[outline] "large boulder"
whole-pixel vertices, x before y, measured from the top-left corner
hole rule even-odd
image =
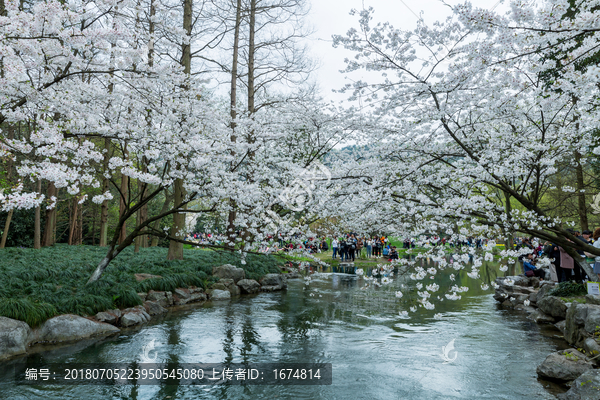
[[[172,293],[169,291],[166,292],[162,291],[156,291],[150,290],[147,295],[146,298],[147,301],[151,301],[159,303],[163,307],[168,307],[173,305],[173,300]]]
[[[117,324],[118,321],[122,314],[120,309],[115,309],[113,310],[109,310],[97,313],[95,317],[99,322],[103,322],[108,323],[113,325]]]
[[[557,297],[553,296],[545,296],[540,299],[536,303],[538,308],[544,313],[553,317],[557,319],[564,319],[566,316],[567,307],[565,302],[561,299]]]
[[[260,285],[256,280],[248,279],[243,279],[239,281],[238,280],[237,284],[241,290],[242,293],[247,294],[251,294],[256,293],[260,291]]]
[[[202,288],[191,287],[186,289],[184,288],[178,288],[174,290],[173,296],[173,300],[175,305],[182,305],[195,302],[202,302],[207,300],[207,297]]]
[[[557,397],[562,400],[598,400],[600,397],[600,370],[588,369],[575,380],[568,391],[566,393],[560,394]]]
[[[109,324],[101,322],[97,322],[77,315],[66,314],[57,316],[48,320],[39,328],[34,331],[31,339],[30,344],[44,342],[71,342],[94,337],[101,337],[113,335],[119,333],[119,329]]]
[[[168,310],[160,305],[158,302],[149,301],[145,301],[143,305],[148,315],[152,316],[159,315],[163,314],[168,312]]]
[[[0,360],[2,360],[15,356],[26,353],[28,338],[31,332],[31,330],[28,324],[22,321],[12,319],[0,316]]]
[[[214,301],[221,300],[228,300],[231,298],[231,294],[229,291],[225,290],[219,290],[217,289],[212,291],[210,299]]]
[[[552,282],[544,281],[540,286],[539,290],[537,294],[537,301],[538,301],[544,297],[547,296],[549,291],[555,288],[555,284]]]
[[[124,327],[128,327],[136,325],[141,324],[150,320],[150,315],[146,311],[146,309],[142,306],[137,306],[135,307],[129,308],[122,311],[122,316],[120,320],[120,324]]]
[[[285,289],[287,288],[287,281],[284,275],[280,274],[267,274],[260,280],[261,290],[264,291],[273,291]]]
[[[529,318],[535,322],[539,324],[546,323],[552,323],[556,321],[553,317],[546,314],[538,310],[537,310],[533,312],[527,317]]]
[[[245,270],[241,269],[229,264],[225,264],[220,266],[214,267],[212,273],[213,275],[219,278],[229,279],[233,279],[234,283],[236,283],[240,280],[245,278]]]
[[[582,353],[574,349],[566,349],[549,355],[537,368],[537,373],[540,377],[552,380],[561,381],[572,381],[588,370],[593,368],[593,363]]]
[[[594,335],[594,333],[600,330],[600,306],[591,304],[583,304],[573,301],[567,311],[565,330],[565,339],[571,344],[581,347],[585,339]]]

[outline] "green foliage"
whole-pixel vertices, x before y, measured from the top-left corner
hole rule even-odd
[[[231,264],[245,269],[249,279],[259,279],[267,273],[277,273],[282,262],[271,256],[248,255],[245,266],[241,264],[239,253],[202,250],[184,250],[184,260],[166,261],[167,249],[158,247],[143,249],[137,254],[133,252],[133,247],[126,249],[109,265],[99,281],[87,285],[89,278],[100,260],[105,256],[107,249],[98,247],[57,245],[39,250],[20,248],[8,248],[0,250],[0,315],[24,321],[34,326],[57,314],[71,313],[81,315],[91,315],[113,308],[126,308],[141,304],[141,300],[137,293],[151,290],[172,291],[176,288],[194,286],[206,288],[216,279],[212,277],[212,267],[224,264]],[[135,273],[149,273],[160,277],[137,282]]]
[[[14,210],[7,238],[6,245],[8,247],[33,247],[35,212],[34,208],[29,210]],[[8,213],[6,212],[0,212],[0,234],[3,231]],[[42,212],[42,225],[45,219],[45,214]]]
[[[52,317],[57,314],[56,308],[51,304],[40,302],[36,303],[26,298],[19,298],[15,299],[11,298],[0,298],[0,315],[10,318],[24,321],[29,325],[33,327],[37,326],[47,319]]]
[[[550,295],[560,297],[570,297],[586,295],[587,291],[586,287],[582,284],[577,283],[573,281],[569,281],[567,282],[561,282],[554,288],[547,293]]]

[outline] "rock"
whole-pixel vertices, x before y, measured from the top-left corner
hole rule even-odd
[[[289,279],[297,279],[301,277],[301,275],[295,270],[291,270],[293,271],[289,271],[286,275],[286,278]]]
[[[152,290],[148,292],[148,294],[145,300],[157,302],[163,307],[167,307],[173,305],[173,300],[172,293],[169,291],[165,292],[161,291],[154,291]]]
[[[196,302],[204,301],[208,300],[206,295],[201,288],[192,287],[187,289],[179,288],[175,289],[173,297],[174,304],[179,305]]]
[[[240,288],[242,293],[249,294],[258,293],[260,290],[260,285],[256,280],[248,279],[243,279],[239,281],[238,280],[237,284]]]
[[[566,320],[561,320],[563,321],[560,321],[555,324],[554,324],[557,329],[564,335],[565,335],[566,324]]]
[[[553,317],[546,314],[538,310],[537,310],[533,312],[527,317],[529,318],[535,322],[539,324],[544,323],[552,323],[556,321]]]
[[[150,301],[146,301],[143,305],[146,311],[150,316],[159,315],[163,314],[168,312],[168,310],[160,305],[158,302]]]
[[[134,274],[136,281],[139,282],[143,281],[147,279],[158,278],[162,278],[162,276],[158,275],[154,275],[146,273],[138,273]]]
[[[570,389],[566,393],[557,395],[558,399],[567,400],[596,400],[600,398],[600,370],[589,369],[579,376],[572,384]]]
[[[140,293],[137,293],[137,294],[140,298],[142,302],[146,301],[147,293],[143,293],[144,292]]]
[[[89,319],[80,316],[69,314],[57,316],[48,320],[34,333],[30,344],[41,342],[70,342],[98,336],[108,336],[121,332],[118,328],[106,323],[93,321]]]
[[[529,295],[529,299],[530,303],[536,304],[537,300],[538,293],[536,292],[534,292]]]
[[[241,294],[241,290],[237,285],[233,284],[232,285],[228,287],[229,293],[230,291],[231,296],[240,296]]]
[[[541,283],[538,277],[531,277],[530,279],[530,283],[533,288],[538,288],[541,284]]]
[[[221,290],[227,290],[230,292],[231,296],[238,296],[242,293],[241,292],[240,288],[235,284],[233,279],[220,278],[219,283],[223,285],[224,287],[225,288]],[[212,287],[215,289],[219,289],[221,288]]]
[[[567,311],[566,317],[565,334],[565,338],[571,345],[577,345],[585,339],[582,328],[585,324],[587,313],[587,306],[576,302],[573,302]]]
[[[584,354],[574,349],[566,349],[549,355],[537,368],[537,373],[540,377],[552,380],[563,381],[570,381],[575,379],[588,370],[593,368],[593,363],[587,359]]]
[[[567,312],[565,331],[565,339],[571,344],[581,347],[585,339],[594,335],[597,330],[600,331],[600,305],[584,304],[573,301]]]
[[[120,320],[121,326],[126,327],[137,325],[146,322],[150,320],[150,315],[148,314],[143,306],[137,306],[135,307],[126,309],[122,311],[122,316]]]
[[[229,264],[218,266],[213,268],[212,274],[218,278],[233,279],[235,284],[240,280],[245,278],[245,270],[241,269]]]
[[[533,307],[529,306],[525,306],[524,308],[523,306],[523,311],[524,311],[529,315],[535,312],[537,312],[537,309]]]
[[[267,274],[260,280],[261,290],[264,291],[273,291],[285,289],[287,288],[287,281],[283,275],[279,274]]]
[[[600,305],[600,296],[588,294],[585,297],[587,303],[589,304]]]
[[[494,294],[493,297],[496,301],[500,302],[504,302],[507,299],[512,296],[512,289],[509,289],[505,287],[501,287],[497,289],[496,289]]]
[[[523,304],[525,300],[528,300],[529,298],[529,294],[520,294],[512,296],[516,299],[512,301],[514,305],[515,304]]]
[[[540,286],[537,296],[537,301],[538,301],[547,295],[549,291],[555,288],[555,286],[553,282],[544,281]]]
[[[0,316],[0,360],[2,360],[18,355],[26,353],[28,338],[31,332],[31,329],[28,324],[22,321],[12,319]]]
[[[600,344],[593,338],[588,338],[584,340],[583,348],[585,349],[587,357],[595,357],[600,355]],[[596,365],[600,364],[600,357],[599,357],[592,360]]]
[[[540,310],[546,314],[550,315],[555,318],[560,319],[564,319],[566,316],[567,307],[565,302],[561,299],[557,297],[553,296],[544,296],[537,302],[537,306]]]
[[[108,323],[114,325],[117,323],[122,314],[120,310],[118,309],[114,309],[116,310],[109,310],[97,313],[95,317],[97,321]]]
[[[507,299],[507,300],[504,301],[501,305],[505,307],[512,307],[513,305],[511,301]]]
[[[227,288],[224,283],[218,282],[211,284],[211,289],[222,290],[227,290]]]
[[[229,300],[231,297],[231,293],[227,290],[221,290],[215,289],[217,290],[213,290],[211,296],[211,300],[215,301],[216,300]]]

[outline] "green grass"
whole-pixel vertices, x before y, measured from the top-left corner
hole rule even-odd
[[[245,265],[241,264],[238,253],[216,251],[184,250],[184,260],[166,261],[167,249],[158,247],[143,249],[137,254],[130,248],[124,251],[108,266],[100,280],[91,284],[87,284],[88,279],[107,250],[99,247],[58,245],[40,250],[21,248],[7,248],[0,251],[0,316],[21,320],[35,326],[55,315],[69,313],[81,315],[92,315],[111,308],[124,308],[142,304],[137,292],[146,292],[150,290],[171,291],[178,287],[196,286],[205,287],[216,279],[211,276],[214,265],[230,264],[244,268],[248,279],[259,279],[267,273],[278,273],[282,261],[270,256],[248,254]],[[162,277],[138,282],[134,278],[135,273],[148,273]]]

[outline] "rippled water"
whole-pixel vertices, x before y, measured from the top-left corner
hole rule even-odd
[[[101,342],[84,343],[31,355],[25,360],[56,363],[111,363],[139,361],[144,345],[155,339],[158,362],[180,363],[263,362],[325,362],[333,364],[333,384],[329,386],[115,386],[15,386],[11,365],[23,359],[5,363],[0,375],[0,397],[10,399],[252,399],[260,398],[299,399],[475,399],[555,398],[552,393],[560,389],[537,379],[536,366],[551,352],[564,347],[564,342],[554,337],[559,332],[548,327],[543,333],[539,327],[519,314],[499,309],[489,291],[484,293],[476,282],[458,273],[456,284],[474,287],[457,302],[442,301],[435,311],[420,309],[408,319],[401,318],[397,312],[407,309],[413,299],[406,289],[402,300],[395,299],[394,292],[408,282],[399,277],[392,285],[362,291],[363,281],[352,274],[322,274],[307,287],[301,280],[290,280],[288,291],[241,297],[224,304],[209,304],[171,312],[162,318],[135,330],[125,331],[119,337]],[[457,357],[453,363],[444,363],[441,349],[453,339]],[[495,268],[481,269],[487,281],[495,278]],[[435,320],[433,314],[443,312],[443,319]]]

